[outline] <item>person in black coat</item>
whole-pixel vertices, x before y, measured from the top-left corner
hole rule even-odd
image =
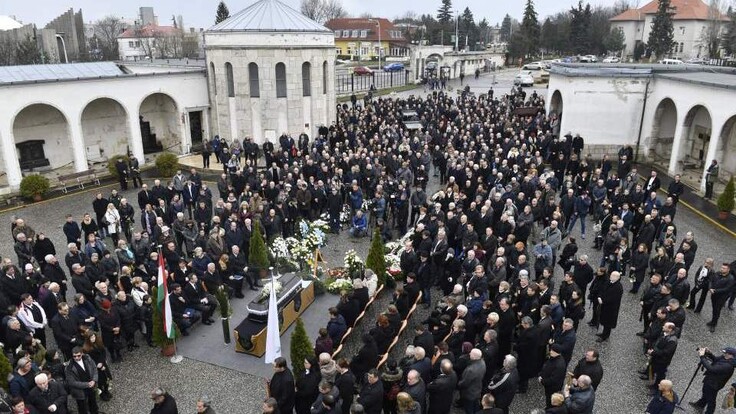
[[[531,318],[527,316],[522,319],[516,342],[515,350],[518,356],[518,370],[520,378],[519,385],[519,393],[526,393],[528,386],[528,380],[536,376],[538,372],[538,365],[537,358],[539,354],[537,348],[538,346],[539,336]]]
[[[365,310],[366,306],[370,299],[369,294],[367,287],[365,287],[360,279],[355,279],[353,282],[353,288],[352,296],[358,303],[358,308],[361,313]]]
[[[295,408],[297,414],[309,414],[311,405],[315,400],[319,393],[319,384],[321,380],[321,375],[317,359],[313,356],[309,356],[304,361],[304,370],[300,378],[296,381]]]
[[[357,300],[350,295],[345,292],[344,291],[341,295],[340,301],[336,308],[337,308],[339,314],[342,315],[348,327],[352,327],[354,324],[361,311],[360,306]]]
[[[350,368],[358,380],[361,382],[366,372],[375,367],[379,361],[379,353],[375,342],[372,336],[368,333],[364,333],[361,338],[363,344],[357,354],[352,360],[350,364]]]
[[[502,409],[505,413],[509,413],[509,408],[518,390],[519,376],[516,366],[516,358],[511,355],[506,355],[503,362],[503,369],[496,374],[489,385],[488,389],[495,399],[496,407]]]
[[[382,383],[379,379],[379,372],[374,368],[369,371],[361,388],[357,402],[363,406],[365,414],[381,414],[383,406],[383,400],[384,392]]]
[[[443,360],[440,369],[440,375],[430,383],[428,384],[426,389],[428,396],[428,405],[427,414],[445,414],[450,412],[453,400],[453,394],[458,382],[457,376],[454,371],[452,363],[448,360]]]
[[[609,277],[609,283],[604,287],[602,292],[598,296],[597,300],[600,305],[600,323],[603,327],[602,333],[597,335],[600,337],[595,341],[600,342],[607,340],[610,335],[612,329],[616,328],[621,301],[623,294],[623,288],[620,279],[620,273],[614,270]]]
[[[340,358],[337,362],[337,368],[338,374],[336,377],[334,386],[339,390],[339,393],[342,404],[341,410],[342,414],[349,414],[351,405],[352,405],[354,397],[356,378],[352,371],[350,371],[349,362],[344,358]]]
[[[270,381],[267,380],[268,392],[269,396],[277,400],[280,413],[293,413],[295,402],[295,387],[293,375],[288,368],[286,359],[282,357],[277,357],[273,363],[274,373]]]
[[[578,361],[573,371],[573,377],[578,378],[582,375],[586,375],[591,378],[592,387],[595,391],[603,378],[603,368],[599,358],[599,354],[597,350],[591,348],[585,351],[585,356]]]
[[[561,354],[563,347],[558,344],[554,344],[550,349],[549,359],[544,364],[540,373],[539,380],[544,387],[547,407],[551,407],[551,395],[563,389],[566,376],[566,369],[567,365]]]

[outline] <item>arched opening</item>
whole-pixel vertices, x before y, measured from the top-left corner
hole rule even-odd
[[[560,90],[555,90],[551,97],[550,104],[550,115],[555,114],[557,115],[558,119],[560,119],[562,114],[563,108],[563,101]]]
[[[259,69],[256,63],[251,62],[248,66],[249,84],[249,90],[251,98],[260,97],[259,73]]]
[[[209,74],[212,92],[215,97],[217,94],[217,86],[215,68],[214,63],[210,62],[210,69]]]
[[[724,124],[718,142],[718,147],[716,148],[715,159],[720,163],[720,176],[725,177],[729,177],[736,174],[736,157],[732,155],[736,153],[736,115],[732,115]]]
[[[26,107],[17,114],[12,124],[14,140],[18,153],[21,170],[28,171],[39,168],[49,167],[55,169],[71,165],[74,159],[72,146],[69,134],[68,120],[60,110],[48,104],[33,104]]]
[[[709,112],[703,105],[696,105],[687,112],[683,123],[682,134],[679,141],[680,143],[679,151],[678,170],[681,165],[684,179],[700,180],[702,172],[710,143],[712,131],[712,120]]]
[[[284,63],[278,62],[275,67],[276,92],[277,98],[286,98],[287,96],[286,68]]]
[[[302,65],[302,75],[303,97],[307,97],[311,96],[311,62],[304,62]]]
[[[88,162],[102,162],[117,155],[125,155],[129,149],[129,125],[127,111],[118,101],[108,98],[99,98],[90,102],[82,111],[81,120],[82,133]]]
[[[323,65],[322,78],[323,94],[327,94],[328,90],[328,62],[324,61],[322,67]]]
[[[233,74],[233,70],[232,66],[228,61],[225,65],[226,78],[227,84],[227,89],[228,97],[234,97],[235,95],[234,79]]]
[[[145,154],[163,151],[163,150],[172,149],[176,150],[176,146],[181,144],[181,132],[179,126],[178,110],[175,101],[169,95],[162,93],[154,93],[143,100],[139,109],[139,118],[144,151]]]
[[[664,168],[668,168],[670,156],[672,152],[672,149],[677,122],[677,110],[673,101],[669,98],[665,98],[656,107],[651,135],[647,146],[648,150],[648,158],[654,163]]]

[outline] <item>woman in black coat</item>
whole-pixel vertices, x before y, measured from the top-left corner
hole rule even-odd
[[[297,379],[296,384],[295,406],[296,414],[309,414],[311,405],[317,398],[319,391],[319,384],[321,380],[321,375],[317,359],[313,356],[309,356],[304,361],[304,370],[302,373],[301,378]]]
[[[375,368],[379,361],[379,353],[375,342],[372,336],[368,333],[364,333],[361,337],[363,344],[357,354],[352,360],[350,364],[350,368],[359,382],[363,381],[365,375],[370,369]]]
[[[577,331],[580,320],[584,318],[585,314],[585,307],[583,301],[582,294],[579,289],[572,290],[571,299],[566,305],[565,310],[565,317],[573,320],[573,324],[575,331]]]
[[[630,293],[637,293],[642,282],[643,282],[649,262],[649,253],[645,244],[641,243],[632,254],[630,268],[630,279],[633,283]]]
[[[378,353],[382,355],[386,353],[395,335],[395,333],[391,327],[387,316],[382,314],[378,316],[377,326],[376,326],[370,330],[370,334],[375,341]]]
[[[608,338],[612,329],[616,328],[623,291],[620,279],[620,273],[613,271],[609,277],[609,283],[604,287],[602,292],[597,299],[600,306],[600,324],[604,327],[603,331],[599,336],[598,342],[602,342]]]
[[[568,272],[574,263],[574,259],[578,249],[575,238],[573,237],[569,237],[569,243],[564,247],[562,252],[559,257],[558,263],[564,272]]]

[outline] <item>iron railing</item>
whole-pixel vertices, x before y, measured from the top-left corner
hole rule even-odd
[[[336,93],[337,95],[355,92],[361,92],[368,91],[372,85],[378,90],[402,86],[407,85],[409,81],[409,70],[401,70],[403,71],[383,72],[374,72],[370,75],[340,74],[336,75]]]

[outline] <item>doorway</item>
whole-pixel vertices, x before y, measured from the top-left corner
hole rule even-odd
[[[199,150],[202,145],[203,138],[202,119],[202,111],[193,111],[189,113],[191,144],[193,151]]]

